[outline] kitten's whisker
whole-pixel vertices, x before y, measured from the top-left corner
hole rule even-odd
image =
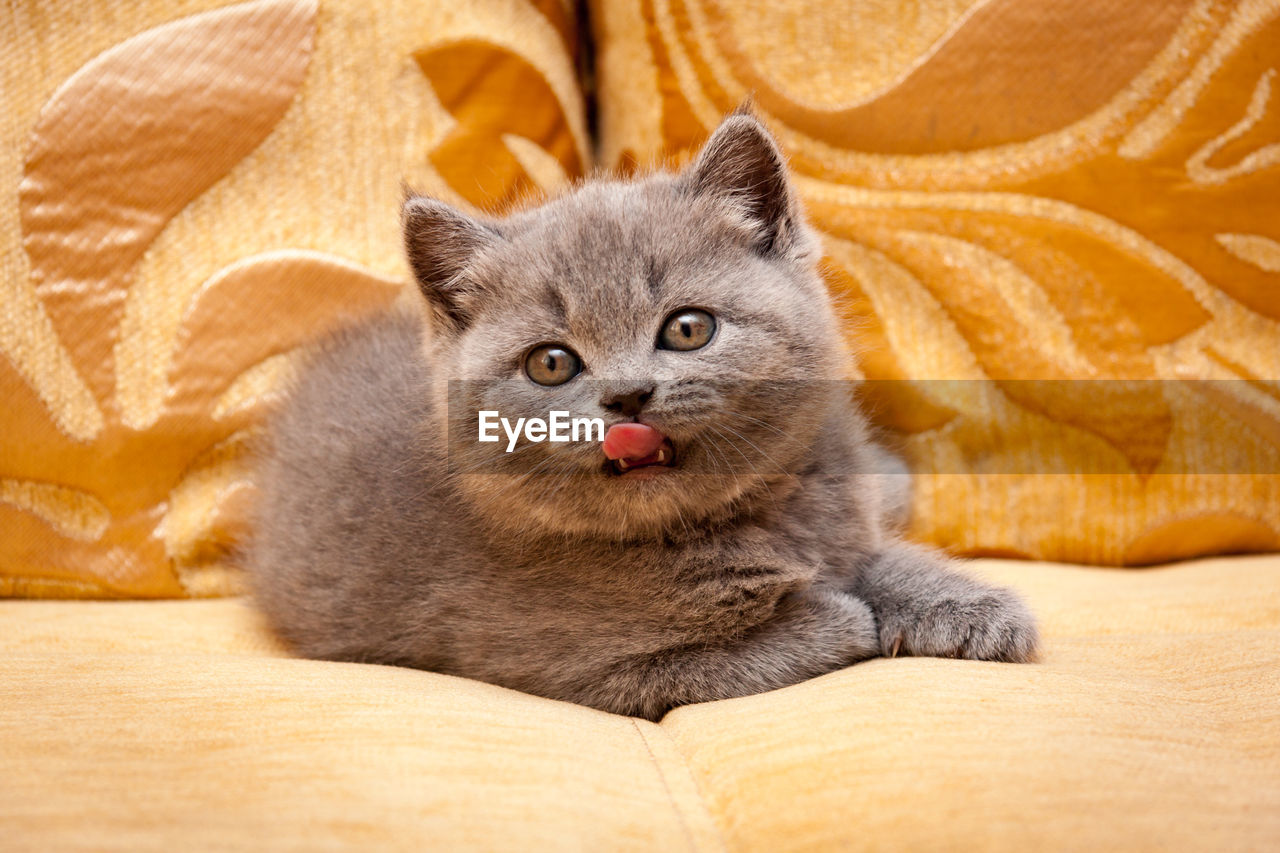
[[[728,430],[734,435],[743,440],[772,465],[777,468],[779,473],[786,475],[789,473],[784,466],[780,465],[767,454],[745,436],[738,432],[728,425],[722,424],[723,428]]]
[[[709,460],[715,468],[715,472],[718,477],[721,473],[719,462],[711,454],[711,446],[701,438],[699,437],[694,439],[696,445],[703,450]]]
[[[693,536],[693,532],[680,509],[678,504],[672,506],[673,507],[679,520],[687,535]]]
[[[707,452],[707,457],[715,469],[714,476],[723,479],[723,486],[727,487],[733,480],[735,476],[727,459],[715,444],[698,438],[694,441]]]
[[[753,422],[771,431],[784,438],[789,438],[788,434],[782,430],[762,420],[734,410],[730,410],[719,413],[727,416],[745,419]]]
[[[751,469],[755,478],[763,484],[774,508],[777,512],[777,503],[773,491],[765,477],[761,475],[749,458],[737,445],[732,439],[720,432],[718,428],[707,424],[710,428],[724,439],[744,460]]]
[[[492,466],[496,468],[497,462],[493,459],[485,459],[473,464],[460,468],[449,464],[448,471],[450,475],[464,474],[473,472],[481,468]],[[515,456],[519,450],[513,452],[510,456]]]
[[[558,471],[554,470],[547,473],[539,489],[536,501],[541,502],[554,497],[577,474],[584,473],[579,467],[575,459],[571,456],[562,457],[553,454],[549,459],[565,463]]]
[[[556,456],[553,453],[548,455],[531,470],[522,474],[515,485],[522,486],[542,468],[553,462],[558,461]]]
[[[732,478],[735,476],[732,466],[720,447],[714,444],[708,445],[713,449],[716,455],[724,464],[727,477]]]
[[[497,466],[498,462],[492,458],[488,458],[466,468],[456,469],[449,465],[448,472],[449,476],[470,473],[481,468],[488,466]],[[511,459],[522,453],[527,452],[539,446],[532,443],[527,443],[516,448],[509,453],[504,452],[500,458]],[[492,473],[502,473],[496,471]]]

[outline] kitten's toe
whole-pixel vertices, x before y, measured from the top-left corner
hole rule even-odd
[[[918,612],[900,612],[882,619],[880,629],[883,654],[891,658],[902,652],[917,656],[953,657],[974,660],[1025,662],[1033,659],[1038,643],[1038,634],[1033,617],[1019,597],[1005,590],[991,590],[971,598],[942,600]]]
[[[1038,645],[1038,633],[1033,617],[1021,599],[1011,593],[1001,592],[976,602],[968,614],[968,638],[957,653],[957,657],[975,660],[1026,662],[1033,659]]]

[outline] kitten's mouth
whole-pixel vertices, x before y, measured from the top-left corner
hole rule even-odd
[[[623,474],[640,469],[675,466],[675,449],[669,439],[657,430],[645,424],[630,422],[613,425],[606,434],[601,447],[614,474]]]
[[[663,443],[657,451],[647,456],[638,458],[626,457],[610,460],[610,464],[615,473],[623,474],[636,469],[659,467],[672,467],[675,463],[675,456],[674,449],[669,440],[664,439]]]

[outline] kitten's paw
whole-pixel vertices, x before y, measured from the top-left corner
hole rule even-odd
[[[946,597],[919,608],[902,608],[880,613],[879,630],[882,654],[891,657],[903,654],[993,661],[1024,662],[1033,659],[1038,645],[1038,634],[1034,619],[1021,599],[1009,590],[990,588],[970,595]]]
[[[845,662],[850,663],[874,657],[878,654],[877,630],[874,615],[866,603],[850,595],[839,593],[831,593],[828,600],[832,603],[830,629],[841,650],[841,655]]]

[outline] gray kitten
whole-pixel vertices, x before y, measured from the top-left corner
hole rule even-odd
[[[592,181],[562,197],[500,221],[477,221],[435,200],[411,196],[402,209],[408,258],[425,299],[422,311],[395,313],[339,335],[322,346],[274,424],[263,468],[260,511],[249,559],[256,599],[279,634],[301,654],[316,658],[404,665],[467,677],[615,712],[657,719],[674,706],[752,694],[793,684],[873,656],[907,654],[1025,662],[1037,646],[1035,622],[1015,594],[954,574],[943,556],[897,540],[889,514],[903,499],[886,491],[888,463],[839,379],[844,354],[831,301],[815,268],[820,249],[789,185],[783,158],[767,131],[749,114],[726,118],[687,171],[630,182]],[[493,408],[512,420],[559,410],[604,420],[606,441],[525,443],[513,452],[477,441],[476,411]]]

